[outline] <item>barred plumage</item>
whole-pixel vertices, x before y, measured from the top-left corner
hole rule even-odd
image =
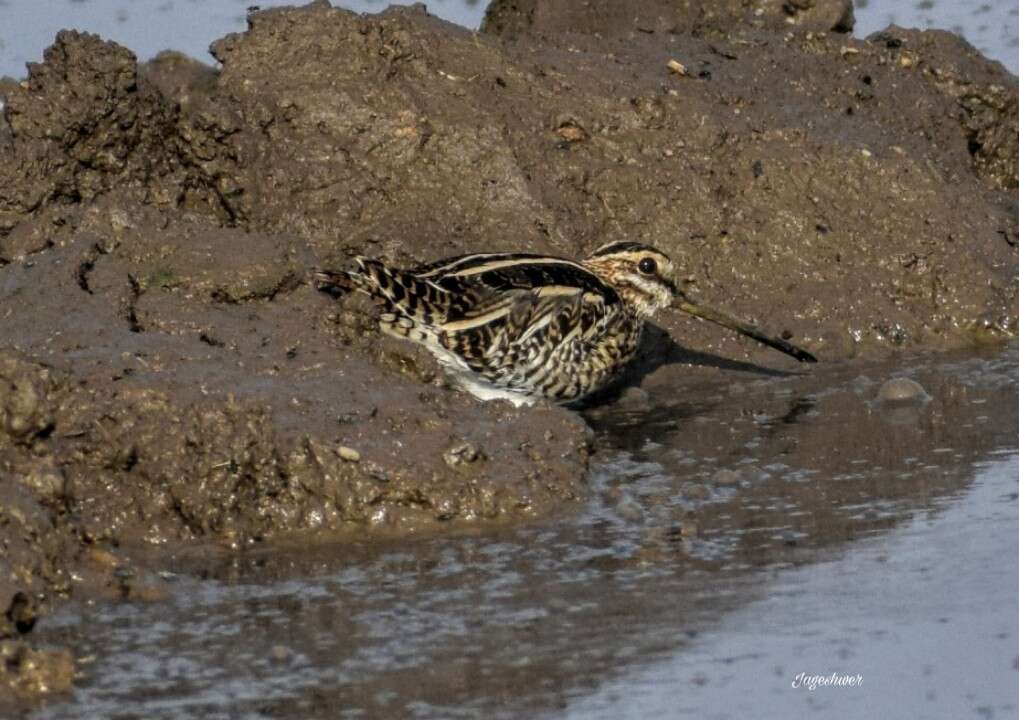
[[[321,290],[355,289],[381,300],[385,310],[378,319],[384,332],[424,344],[466,389],[482,399],[505,398],[517,405],[544,398],[559,402],[576,401],[608,384],[635,354],[646,317],[674,303],[683,310],[745,333],[801,360],[814,361],[808,353],[721,314],[696,305],[676,286],[674,270],[668,256],[651,247],[629,241],[604,245],[582,262],[530,253],[495,253],[462,255],[407,270],[393,269],[379,261],[358,256],[355,269],[348,271],[323,270],[315,274]]]

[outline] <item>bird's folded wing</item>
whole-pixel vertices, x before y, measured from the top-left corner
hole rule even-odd
[[[604,304],[600,296],[584,292],[580,288],[560,286],[547,286],[532,290],[521,289],[489,294],[459,314],[452,317],[441,326],[442,330],[452,334],[483,330],[489,332],[497,329],[502,342],[513,343],[526,341],[539,332],[549,335],[551,339],[560,337],[576,326],[583,317],[592,313],[597,315]]]
[[[464,295],[460,307],[450,314],[440,328],[447,332],[456,333],[498,325],[502,327],[514,311],[518,315],[528,309],[533,301],[533,293],[529,290],[514,290],[503,292],[482,291],[474,291],[469,295]]]

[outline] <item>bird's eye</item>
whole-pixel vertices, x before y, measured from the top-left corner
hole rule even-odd
[[[657,270],[657,263],[653,258],[645,257],[639,261],[638,269],[642,274],[649,275],[653,275]]]

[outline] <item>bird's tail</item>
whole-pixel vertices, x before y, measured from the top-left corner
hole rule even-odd
[[[362,288],[352,272],[342,270],[318,269],[312,273],[312,280],[315,288],[336,298],[341,297],[351,291],[357,289],[367,292],[366,288]]]
[[[431,325],[444,322],[453,303],[450,293],[437,286],[410,273],[389,267],[380,261],[359,256],[355,258],[356,270],[317,270],[312,277],[318,289],[334,296],[340,296],[352,290],[359,291],[384,301],[388,310],[426,325]]]

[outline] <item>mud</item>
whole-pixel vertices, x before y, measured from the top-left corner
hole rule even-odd
[[[1019,83],[949,33],[890,30],[862,42],[846,36],[853,19],[847,2],[771,3],[748,16],[741,3],[643,4],[633,16],[612,3],[494,4],[479,35],[437,20],[418,7],[364,17],[319,4],[253,13],[248,31],[215,43],[218,72],[171,52],[139,68],[130,51],[92,36],[64,31],[23,83],[0,79],[0,522],[5,551],[0,561],[1,636],[17,644],[58,598],[160,594],[123,549],[204,540],[238,548],[273,538],[406,534],[546,515],[586,496],[590,428],[567,409],[478,403],[451,390],[432,359],[414,348],[378,336],[365,303],[315,294],[304,279],[311,268],[363,252],[404,264],[477,249],[529,250],[577,256],[615,238],[650,242],[685,266],[700,298],[804,344],[828,363],[965,347],[1011,338],[1019,321]],[[666,316],[628,378],[631,388],[598,401],[641,404],[678,391],[691,363],[705,381],[721,381],[737,371],[789,370],[792,362],[694,321]],[[68,675],[58,658],[53,677]]]

